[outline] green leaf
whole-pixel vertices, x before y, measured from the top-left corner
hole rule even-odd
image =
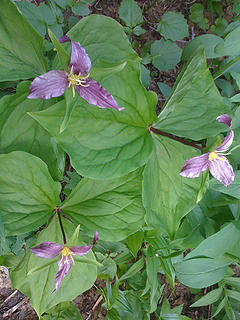
[[[106,67],[110,64],[117,66],[122,64],[124,62],[132,60],[138,61],[139,57],[132,48],[122,26],[114,20],[108,17],[101,15],[91,15],[80,20],[67,34],[73,41],[80,42],[82,47],[84,47],[90,58],[94,67],[102,66],[105,65]],[[91,76],[94,69],[92,67]],[[111,69],[109,73],[112,73]]]
[[[174,266],[176,270],[176,275],[179,281],[183,284],[190,287],[195,288],[202,288],[210,286],[222,280],[227,271],[227,268],[229,264],[223,261],[215,259],[207,258],[195,258],[193,259],[185,260],[181,262],[175,263]]]
[[[173,237],[178,228],[181,218],[187,214],[196,204],[197,197],[202,178],[191,179],[185,178],[179,174],[186,159],[196,156],[199,152],[193,148],[182,144],[171,139],[154,134],[153,137],[155,147],[151,157],[144,170],[143,179],[143,202],[147,213],[145,219],[148,225],[153,228],[157,228],[160,227],[172,237]]]
[[[73,13],[77,15],[83,16],[87,16],[90,12],[89,8],[88,7],[85,3],[81,2],[79,3],[74,4],[71,8]]]
[[[162,82],[157,82],[157,84],[159,88],[159,89],[162,93],[165,98],[167,99],[171,93],[172,89],[171,87],[166,84]]]
[[[129,278],[130,278],[138,273],[144,266],[144,259],[143,257],[138,260],[138,261],[131,265],[131,266],[125,274],[121,276],[122,277],[118,280],[121,281],[125,280]]]
[[[61,63],[61,69],[62,69],[68,72],[68,67],[70,59],[69,54],[67,52],[59,42],[52,31],[49,29],[48,28],[48,33],[51,40],[53,44],[57,51],[60,63]]]
[[[30,154],[20,151],[15,151],[15,152],[0,155],[0,164],[1,168],[0,177],[0,211],[1,211],[5,227],[5,231],[7,235],[15,235],[25,233],[36,229],[45,223],[59,203],[59,195],[61,187],[59,182],[54,182],[49,173],[46,164],[38,158]]]
[[[211,31],[216,34],[220,36],[223,36],[228,25],[228,21],[225,19],[220,17],[215,20],[215,25],[211,26]]]
[[[189,60],[194,53],[196,49],[198,49],[200,46],[204,47],[205,51],[206,58],[210,59],[215,58],[223,56],[218,54],[215,51],[216,46],[221,43],[224,43],[224,40],[218,36],[211,34],[206,34],[198,36],[188,43],[184,48],[182,56],[182,59],[186,61]]]
[[[228,296],[229,297],[238,301],[239,303],[240,301],[240,292],[233,290],[231,290],[227,289],[226,292]]]
[[[231,72],[231,75],[236,82],[238,88],[240,91],[240,73],[235,72]]]
[[[97,273],[97,267],[92,264],[81,263],[76,260],[69,273],[63,280],[58,291],[54,295],[52,292],[55,287],[55,280],[58,268],[57,259],[46,259],[37,257],[29,250],[18,266],[10,273],[10,277],[14,288],[15,288],[22,292],[30,298],[31,304],[39,316],[46,311],[63,301],[70,301],[85,291],[92,287],[96,279]],[[62,243],[62,235],[59,223],[55,216],[47,228],[46,228],[39,234],[35,245],[38,245],[45,241],[49,241],[57,243]],[[63,219],[63,225],[68,240],[70,240],[75,228],[68,220]],[[89,252],[85,257],[94,261],[96,260],[92,252]],[[38,271],[34,271],[38,266]],[[82,245],[82,243],[78,243],[78,245]]]
[[[139,231],[134,234],[130,235],[126,240],[126,243],[128,248],[131,252],[136,260],[138,252],[139,251],[142,245],[143,241],[143,231]]]
[[[203,48],[199,49],[180,74],[177,79],[172,91],[172,93],[165,104],[163,111],[159,114],[157,123],[152,126],[158,129],[182,137],[198,140],[204,139],[210,136],[215,136],[222,130],[223,126],[216,120],[217,116],[225,113],[226,106],[223,103],[222,98],[215,85],[212,77],[207,67]]]
[[[189,253],[186,257],[188,259],[193,258],[199,256],[204,256],[212,258],[216,258],[223,255],[226,252],[235,246],[240,240],[240,231],[233,223],[229,223],[229,224],[216,233],[202,241],[199,246]]]
[[[239,38],[240,26],[239,26],[227,34],[227,35],[224,39],[224,43],[222,43],[218,44],[215,50],[216,54],[224,56],[234,56],[240,53],[240,47]]]
[[[235,178],[233,182],[227,187],[226,187],[217,180],[215,178],[210,180],[210,188],[214,190],[222,193],[227,194],[238,199],[240,199],[240,172],[236,170],[235,174]]]
[[[204,306],[212,304],[220,299],[221,295],[222,295],[223,287],[219,287],[219,288],[213,290],[208,293],[202,297],[190,306],[191,307],[197,307]]]
[[[160,40],[156,40],[151,46],[152,64],[158,69],[162,71],[167,71],[174,68],[180,60],[182,52],[182,50],[176,45],[178,44],[171,42],[173,41],[165,40],[163,38]]]
[[[152,149],[152,139],[150,134],[148,128],[155,118],[156,95],[152,92],[147,92],[140,82],[140,73],[135,67],[128,64],[122,71],[114,74],[101,83],[114,97],[118,102],[119,106],[126,108],[121,112],[111,109],[101,109],[95,106],[90,105],[78,96],[79,102],[73,112],[67,128],[60,134],[59,129],[63,119],[64,109],[64,103],[61,102],[45,111],[31,114],[54,138],[61,148],[69,154],[71,160],[71,164],[80,175],[98,179],[107,179],[121,176],[145,164],[151,153]]]
[[[0,31],[0,77],[1,81],[13,81],[23,79],[33,78],[46,72],[46,67],[45,60],[42,54],[43,39],[32,27],[27,21],[25,17],[21,14],[14,4],[9,0],[1,0],[0,3],[1,20]]]
[[[45,313],[44,314],[41,318],[40,316],[40,320],[82,320],[82,319],[81,315],[76,307],[70,302],[62,302],[54,307],[50,310]]]
[[[124,22],[126,26],[128,26],[132,28],[135,27],[135,26],[143,23],[142,11],[141,10],[137,3],[133,0],[123,0],[120,5],[118,12],[120,19]]]
[[[151,79],[150,72],[142,63],[141,65],[141,81],[143,85],[145,88],[149,87]]]
[[[71,220],[76,224],[80,224],[82,229],[92,234],[97,230],[99,233],[99,239],[110,241],[118,241],[123,239],[139,230],[143,223],[144,209],[142,205],[141,194],[141,179],[142,181],[141,169],[120,178],[109,180],[95,180],[83,178],[73,190],[62,206],[62,209]]]
[[[182,39],[188,36],[188,25],[186,20],[182,14],[177,12],[171,12],[169,11],[163,15],[158,25],[157,30],[165,39],[168,39],[174,41]]]
[[[50,172],[55,180],[61,180],[64,172],[65,162],[63,151],[59,149],[54,140],[45,129],[44,129],[26,113],[33,112],[46,109],[54,103],[54,99],[46,101],[37,99],[35,100],[31,100],[26,98],[29,88],[29,82],[22,82],[18,85],[16,94],[8,96],[6,96],[0,100],[0,153],[8,153],[12,151],[26,151],[42,159],[48,166]]]
[[[193,22],[197,23],[200,28],[204,30],[208,29],[209,25],[208,26],[208,21],[205,17],[204,19],[204,8],[202,4],[195,4],[191,6],[190,11],[190,20]]]

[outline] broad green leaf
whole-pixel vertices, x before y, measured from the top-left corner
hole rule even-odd
[[[27,19],[20,13],[15,4],[8,0],[0,0],[0,13],[1,11],[0,23],[0,81],[15,81],[15,80],[32,78],[46,72],[45,60],[42,54],[43,39],[33,28],[27,21]]]
[[[228,263],[216,259],[204,258],[196,258],[192,259],[186,260],[174,264],[176,271],[176,275],[179,281],[183,284],[190,287],[195,288],[202,288],[210,286],[222,280],[227,271]]]
[[[191,41],[185,46],[183,51],[182,58],[184,60],[189,60],[194,53],[194,52],[198,47],[203,46],[204,46],[206,58],[215,58],[223,56],[221,55],[216,54],[215,50],[216,46],[220,43],[224,43],[224,41],[221,37],[211,34],[205,34],[199,36],[195,38]]]
[[[128,64],[122,71],[114,74],[100,83],[114,96],[120,106],[126,108],[121,112],[110,109],[101,109],[95,106],[92,106],[78,96],[79,101],[73,112],[66,129],[61,133],[59,133],[65,110],[64,102],[59,103],[45,111],[30,114],[54,137],[57,143],[63,150],[69,154],[72,165],[80,175],[97,179],[106,179],[121,176],[145,164],[151,154],[152,148],[152,139],[148,129],[149,125],[155,120],[155,115],[156,95],[152,92],[147,92],[139,80],[140,75],[139,70],[132,65]]]
[[[141,197],[141,191],[142,171],[139,170],[117,179],[105,180],[95,180],[83,178],[73,190],[62,206],[62,209],[67,216],[76,224],[80,224],[82,229],[92,234],[97,230],[99,233],[99,239],[110,241],[118,241],[123,239],[139,230],[143,224],[144,210]]]
[[[226,289],[226,292],[228,296],[229,297],[238,301],[239,303],[240,301],[240,292],[233,290],[228,289],[227,291]]]
[[[139,230],[141,231],[136,232],[136,233],[131,235],[126,239],[126,243],[129,250],[130,250],[136,260],[138,252],[139,251],[142,245],[143,241],[143,231]]]
[[[142,11],[141,10],[137,3],[133,0],[122,0],[118,12],[120,19],[124,22],[126,26],[128,26],[132,28],[138,25],[143,23]]]
[[[222,193],[227,194],[238,199],[240,199],[240,171],[236,171],[235,174],[235,178],[233,182],[227,187],[226,187],[217,180],[215,179],[211,179],[210,184],[210,188],[214,190]]]
[[[17,88],[16,94],[3,97],[0,101],[0,153],[8,153],[12,151],[26,151],[42,159],[48,166],[50,172],[55,180],[61,180],[63,175],[65,164],[64,155],[63,151],[59,149],[54,140],[45,129],[44,129],[26,113],[44,110],[54,103],[54,100],[45,101],[37,99],[35,100],[26,99],[29,87],[29,82],[21,82]]]
[[[223,36],[228,25],[228,21],[224,18],[223,18],[220,17],[215,20],[215,25],[211,26],[211,31],[216,34],[220,36]]]
[[[216,233],[202,241],[199,246],[189,253],[186,257],[188,259],[193,258],[199,256],[204,256],[212,258],[216,258],[223,255],[226,252],[235,246],[240,240],[240,231],[233,223],[229,223],[229,224]]]
[[[80,313],[76,306],[75,306],[70,302],[64,302],[57,305],[50,310],[45,313],[44,314],[41,318],[40,316],[40,320],[82,320],[81,314]]]
[[[143,179],[143,202],[147,213],[145,219],[148,225],[153,228],[157,228],[160,227],[165,233],[167,232],[172,238],[177,231],[181,218],[183,217],[195,206],[201,182],[201,177],[192,179],[183,177],[179,174],[184,163],[188,159],[199,154],[197,150],[192,147],[184,145],[178,142],[168,138],[153,134],[154,144],[154,150],[144,170]]]
[[[127,37],[122,26],[117,22],[113,19],[102,15],[91,15],[81,20],[66,34],[74,41],[80,42],[81,46],[85,48],[85,49],[91,59],[93,67],[97,67],[102,64],[110,64],[118,66],[124,62],[131,60],[139,61],[139,58],[129,42]]]
[[[213,290],[208,293],[202,297],[190,306],[193,307],[197,307],[204,306],[212,304],[220,299],[221,296],[223,291],[223,287],[219,287],[219,288]]]
[[[207,67],[203,48],[199,49],[180,74],[172,90],[172,93],[165,104],[163,111],[159,114],[157,123],[153,125],[156,128],[178,136],[198,140],[217,135],[224,127],[216,120],[217,116],[225,113],[226,106],[223,103],[222,98],[215,85],[210,72]]]
[[[218,44],[215,50],[216,54],[224,56],[235,56],[239,54],[240,52],[240,45],[239,40],[240,26],[239,26],[227,34],[227,35],[224,39],[224,43],[222,43]]]
[[[162,17],[158,25],[157,30],[165,39],[168,39],[174,41],[182,39],[188,36],[188,26],[187,22],[182,14],[178,12],[173,12],[167,11]]]
[[[54,306],[64,301],[70,301],[85,291],[92,287],[96,279],[97,273],[97,267],[92,264],[82,263],[75,259],[75,263],[73,264],[69,273],[63,280],[58,291],[54,295],[52,292],[55,287],[55,280],[58,269],[58,258],[52,259],[48,259],[37,257],[29,250],[18,266],[11,272],[10,277],[14,288],[15,288],[22,292],[30,298],[31,304],[39,316]],[[55,216],[47,228],[46,228],[39,234],[35,245],[41,244],[42,242],[49,241],[62,244],[62,235],[59,223]],[[70,240],[75,228],[70,222],[64,219],[63,222],[64,229],[68,240]],[[94,262],[95,258],[92,252],[91,252],[84,256]],[[76,245],[82,245],[80,242]]]
[[[54,182],[49,173],[46,164],[40,159],[28,153],[20,151],[16,151],[8,154],[4,154],[0,155],[0,164],[1,168],[0,175],[0,211],[2,215],[5,227],[5,231],[7,235],[15,235],[28,232],[38,228],[45,223],[52,214],[53,211],[59,203],[59,195],[61,187],[59,182]]]
[[[177,45],[177,44],[169,40],[164,40],[163,38],[160,40],[156,40],[151,46],[152,64],[158,69],[163,71],[167,71],[174,68],[180,60],[182,52],[182,51]]]

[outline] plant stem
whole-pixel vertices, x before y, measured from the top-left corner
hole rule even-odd
[[[62,234],[63,238],[63,241],[65,245],[66,243],[66,237],[62,222],[61,217],[61,209],[60,207],[56,207],[56,208],[55,210],[58,216],[58,218]]]
[[[236,57],[231,61],[225,65],[216,72],[213,75],[213,79],[215,80],[219,77],[225,72],[234,64],[240,60],[240,55]]]
[[[149,130],[155,133],[169,138],[182,143],[186,145],[188,145],[198,149],[202,151],[203,149],[203,147],[201,146],[199,146],[192,142],[185,140],[182,138],[180,138],[171,134],[165,132],[152,127],[151,125],[149,128]]]

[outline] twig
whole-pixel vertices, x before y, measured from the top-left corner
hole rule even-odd
[[[10,316],[20,307],[26,302],[27,302],[28,298],[29,297],[25,297],[24,299],[10,309],[6,312],[3,315],[3,319],[6,318],[10,319],[10,317],[8,316]]]
[[[9,296],[5,299],[1,306],[2,307],[5,303],[6,305],[6,302],[12,298],[18,291],[17,290],[13,290],[15,291]]]
[[[101,302],[103,300],[103,296],[101,295],[100,295],[93,307],[92,310],[93,313],[94,311]],[[92,313],[90,313],[86,320],[89,320],[91,316]]]

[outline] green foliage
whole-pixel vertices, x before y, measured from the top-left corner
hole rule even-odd
[[[74,320],[72,319],[78,320],[82,320],[82,319],[81,315],[76,307],[70,302],[62,302],[51,309],[44,313],[44,315],[40,317],[40,320]]]
[[[204,17],[204,9],[202,4],[198,3],[197,4],[193,4],[190,9],[190,17],[191,21],[197,24],[198,24],[199,27],[204,30],[208,29],[209,27],[207,18]]]
[[[167,40],[162,39],[160,40],[156,40],[151,46],[151,50],[152,62],[155,67],[160,70],[165,71],[175,68],[178,62],[179,63],[180,62],[181,54],[181,49],[174,42]]]
[[[84,178],[78,184],[62,205],[62,209],[73,222],[77,224],[81,224],[82,228],[92,235],[96,229],[96,224],[100,239],[110,241],[118,241],[139,230],[143,223],[143,217],[145,212],[141,202],[141,170],[138,170],[130,174],[117,179],[101,180],[96,180]]]
[[[52,214],[54,210],[59,203],[60,184],[52,179],[44,162],[38,158],[30,154],[20,151],[16,151],[8,154],[4,154],[0,155],[0,161],[2,169],[0,173],[0,183],[1,187],[0,196],[0,211],[1,209],[6,235],[16,235],[35,230],[45,223]]]
[[[187,22],[184,17],[181,13],[173,12],[166,12],[162,17],[158,25],[157,30],[165,39],[168,39],[174,41],[182,39],[188,36],[188,26]]]
[[[131,28],[133,28],[137,26],[137,25],[141,25],[143,23],[143,19],[141,10],[137,4],[134,0],[123,0],[119,8],[118,13],[120,18],[125,24],[127,26]]]
[[[0,0],[1,22],[4,27],[0,27],[0,53],[1,57],[0,62],[0,81],[11,81],[29,79],[44,73],[46,70],[46,63],[42,53],[43,39],[29,24],[24,16],[19,12],[14,3],[8,0]]]

